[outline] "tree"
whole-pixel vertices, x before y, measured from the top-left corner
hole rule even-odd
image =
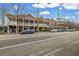
[[[42,16],[40,14],[41,9],[39,8],[35,8],[35,11],[31,11],[30,9],[30,11],[33,15],[34,13],[37,20],[37,32],[39,32],[39,20]]]
[[[69,20],[65,21],[65,25],[70,29],[75,29],[75,23],[71,21],[67,21]]]
[[[1,9],[1,13],[2,25],[2,31],[4,34],[5,30],[5,17],[7,8],[6,10],[5,6],[6,8],[5,4],[2,4]]]
[[[22,4],[16,3],[18,4],[13,4],[14,11],[16,16],[17,22],[18,27],[17,25],[16,28],[16,33],[20,32],[19,31],[19,16],[23,16],[22,17],[24,23],[24,19],[23,18],[25,17],[23,17],[26,13],[25,9],[24,11],[24,6]],[[24,30],[24,25],[23,28]]]

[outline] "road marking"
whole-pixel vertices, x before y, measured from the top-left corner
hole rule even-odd
[[[61,50],[63,48],[58,48],[60,49],[57,49],[51,52],[44,55],[44,56],[48,56],[52,54],[54,56],[53,54],[56,52]]]
[[[79,40],[76,40],[72,42],[68,45],[71,45],[79,41]]]
[[[54,38],[50,38],[48,39],[42,40],[31,42],[29,42],[21,44],[9,46],[0,48],[1,49],[5,49],[14,47],[26,45],[37,43],[50,40],[52,39],[56,39]]]
[[[4,47],[0,48],[1,49],[6,49],[10,48],[15,47],[26,45],[28,45],[36,43],[42,42],[54,39],[59,38],[61,37],[59,35],[58,37],[46,39],[37,41],[24,43],[15,45]],[[72,36],[70,35],[66,35],[65,37],[68,36]],[[74,35],[73,33],[72,35]],[[63,37],[65,36],[61,36]]]
[[[50,49],[45,49],[35,54],[31,54],[30,56],[35,56],[39,54],[43,53],[49,50]]]

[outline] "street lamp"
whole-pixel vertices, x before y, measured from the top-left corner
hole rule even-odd
[[[77,12],[75,17],[76,17],[75,21],[76,29],[77,31],[77,18],[78,20],[77,16],[79,16],[79,11]]]
[[[60,7],[58,7],[58,16],[57,20],[59,21],[59,28],[60,26],[60,18],[61,20],[60,15],[60,11],[63,9]]]
[[[67,21],[71,18],[69,16],[65,16],[64,19],[64,30],[65,30],[69,29],[68,24],[68,22]]]
[[[58,7],[58,18],[60,18],[60,11],[63,9],[60,7]]]

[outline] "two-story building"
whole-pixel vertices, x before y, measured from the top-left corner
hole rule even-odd
[[[37,31],[40,31],[49,29],[50,27],[53,28],[63,28],[63,24],[55,21],[42,18],[38,18],[34,17],[30,14],[24,15],[16,15],[18,16],[14,15],[7,14],[6,17],[6,22],[7,20],[6,24],[7,22],[6,28],[7,26],[7,32],[10,33],[16,32],[17,33],[28,28],[33,29]]]

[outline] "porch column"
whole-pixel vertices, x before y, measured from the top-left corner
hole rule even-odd
[[[49,23],[49,25],[50,23],[49,28],[52,29],[52,21],[50,19]]]
[[[9,26],[9,21],[11,20],[8,20],[7,29],[7,33],[10,33],[9,29],[10,31]]]
[[[7,26],[7,33],[11,33],[9,31],[9,26]]]
[[[50,25],[51,27],[51,21],[49,21]]]
[[[45,30],[44,27],[44,19],[43,22],[43,30]]]
[[[35,29],[35,19],[33,20],[34,26],[34,31]]]
[[[39,19],[37,19],[37,30],[39,33]]]
[[[17,25],[18,27],[17,18],[16,16],[16,33],[18,32],[17,29],[18,31]]]
[[[28,21],[29,25],[29,29],[30,27],[30,20],[28,18],[29,23]]]
[[[22,32],[24,29],[24,18],[22,22],[23,24]]]

